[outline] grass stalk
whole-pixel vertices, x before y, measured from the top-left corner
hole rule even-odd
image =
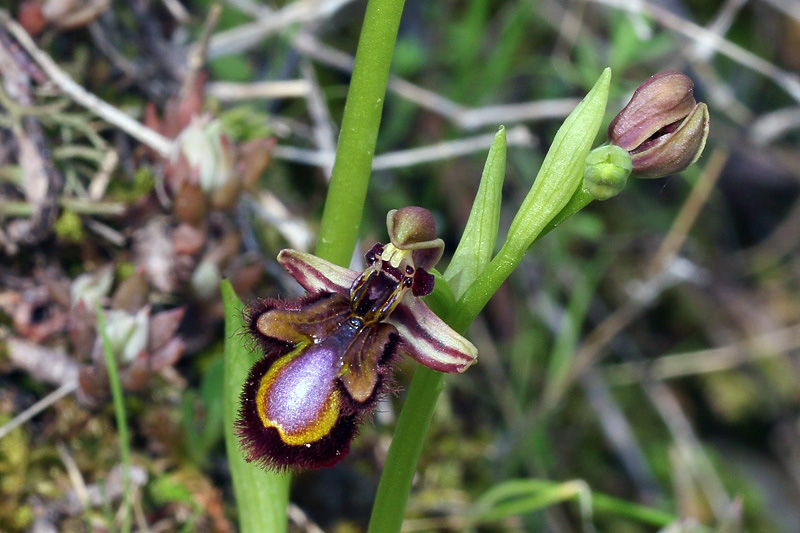
[[[107,335],[106,325],[102,309],[98,308],[97,313],[97,328],[102,340],[103,351],[108,373],[120,444],[120,450],[122,470],[123,491],[122,510],[122,524],[121,529],[122,533],[129,533],[131,529],[131,487],[130,464],[130,442],[124,398],[116,361],[110,341]]]
[[[334,167],[324,210],[317,249],[319,256],[340,265],[348,265],[356,243],[369,181],[391,62],[404,0],[370,0],[367,6],[346,103]],[[240,527],[243,532],[278,532],[286,530],[289,476],[267,472],[243,460],[233,428],[238,409],[240,392],[250,366],[260,357],[244,348],[241,334],[241,303],[228,282],[224,282],[222,287],[226,310],[225,385],[225,437],[240,520]]]

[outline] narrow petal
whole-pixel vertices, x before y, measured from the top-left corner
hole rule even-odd
[[[349,300],[341,294],[335,293],[319,292],[294,301],[271,299],[258,300],[249,305],[246,314],[246,322],[252,335],[268,350],[275,342],[293,345],[311,339],[319,340],[333,332],[343,320],[342,315],[348,314],[350,310]]]
[[[304,288],[310,293],[323,292],[335,292],[347,295],[352,284],[358,276],[358,272],[336,265],[311,254],[291,249],[284,249],[278,255],[278,261],[291,276]]]
[[[396,344],[395,340],[397,336],[395,328],[387,324],[377,324],[364,330],[349,346],[344,356],[344,366],[340,379],[351,398],[357,403],[362,404],[374,401],[377,395],[381,393],[380,381],[384,374],[389,374],[392,357],[396,349]]]
[[[462,373],[477,359],[477,350],[473,344],[451,328],[437,316],[418,298],[406,298],[397,308],[386,322],[395,326],[400,336],[399,349],[420,363],[434,370],[450,373]]]

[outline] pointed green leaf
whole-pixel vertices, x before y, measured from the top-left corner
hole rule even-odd
[[[243,305],[235,293],[229,281],[225,280],[220,284],[225,308],[225,380],[224,384],[225,422],[225,440],[238,512],[239,529],[242,533],[283,532],[287,531],[287,513],[290,476],[286,474],[277,474],[247,462],[244,458],[234,431],[234,423],[237,417],[240,401],[240,394],[251,367],[262,355],[247,348],[249,344],[247,337],[243,335],[242,313]]]
[[[607,67],[592,89],[583,100],[567,118],[557,133],[529,192],[522,204],[510,227],[507,241],[505,245],[518,254],[524,253],[550,221],[565,207],[581,184],[584,175],[585,161],[602,123],[607,101],[611,77],[611,70]]]
[[[611,70],[606,68],[590,92],[566,119],[558,131],[529,192],[512,222],[507,239],[498,253],[480,275],[460,297],[457,309],[449,317],[449,323],[458,331],[464,331],[522,259],[530,246],[557,216],[569,205],[577,211],[592,197],[588,193],[580,195],[585,166],[585,161],[601,125],[606,106],[611,76]]]
[[[485,269],[492,257],[497,237],[501,204],[502,187],[505,175],[507,146],[505,128],[500,126],[488,154],[477,193],[465,228],[460,242],[444,275],[454,294],[459,297]]]

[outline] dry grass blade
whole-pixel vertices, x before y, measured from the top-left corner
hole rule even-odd
[[[77,379],[65,383],[57,389],[47,395],[30,407],[13,418],[12,420],[0,427],[0,440],[18,427],[22,425],[64,397],[77,390],[78,384]]]
[[[695,41],[700,42],[744,66],[769,78],[788,93],[795,101],[800,102],[800,78],[797,74],[783,70],[746,49],[697,24],[682,18],[663,8],[642,0],[591,0],[594,2],[614,7],[635,13],[643,13],[652,17],[663,26],[675,32],[683,35]]]
[[[0,10],[0,22],[17,41],[55,85],[78,104],[88,109],[110,123],[116,126],[165,157],[170,155],[172,148],[172,141],[137,121],[114,106],[107,103],[85,89],[77,83],[44,52],[36,45],[25,30],[4,10]]]
[[[646,363],[629,362],[605,366],[603,372],[611,385],[620,385],[652,380],[664,380],[729,370],[761,359],[782,356],[800,348],[800,326],[795,325],[746,339],[731,345],[690,352],[672,354],[658,357]]]

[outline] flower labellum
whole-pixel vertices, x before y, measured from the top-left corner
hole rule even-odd
[[[433,291],[433,276],[428,272],[442,256],[443,242],[437,238],[432,216],[422,208],[408,207],[388,213],[389,244],[376,244],[365,256],[367,267],[362,273],[340,267],[313,255],[293,250],[281,250],[277,260],[309,293],[295,301],[274,299],[260,300],[248,308],[247,321],[250,332],[264,348],[264,357],[254,365],[244,386],[237,430],[249,460],[273,469],[330,467],[344,459],[360,422],[373,410],[379,398],[390,388],[392,367],[398,350],[433,369],[445,372],[462,372],[474,362],[478,352],[472,344],[445,324],[419,298]]]
[[[709,130],[709,116],[706,104],[696,102],[693,93],[693,83],[689,77],[679,72],[663,71],[654,75],[639,86],[628,103],[609,125],[608,138],[611,143],[628,151],[631,156],[634,176],[648,178],[662,177],[683,170],[698,160],[704,149]]]

